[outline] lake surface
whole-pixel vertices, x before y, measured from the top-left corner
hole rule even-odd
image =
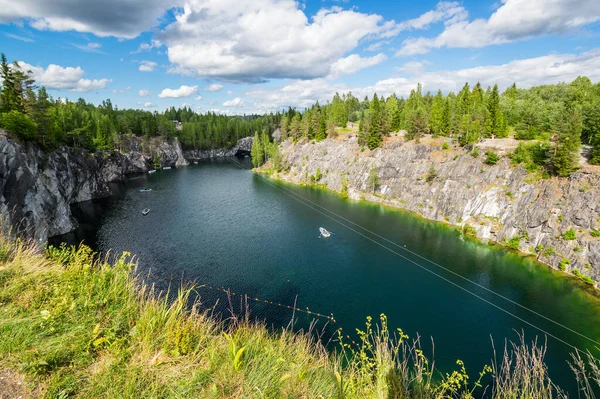
[[[114,187],[115,195],[110,199],[79,204],[74,210],[82,224],[78,231],[59,239],[74,242],[82,240],[99,250],[128,251],[139,256],[140,274],[148,274],[163,289],[165,278],[195,280],[286,305],[293,305],[316,312],[335,315],[337,325],[325,327],[325,338],[329,338],[340,325],[347,333],[364,326],[366,316],[387,315],[392,329],[401,328],[412,337],[421,334],[426,355],[431,356],[431,336],[435,342],[435,365],[447,373],[455,368],[455,359],[463,359],[473,383],[484,364],[492,361],[492,337],[497,348],[503,348],[505,339],[518,340],[517,332],[524,332],[527,342],[544,335],[540,331],[457,287],[461,287],[579,348],[594,350],[591,342],[484,290],[403,250],[408,249],[596,341],[600,341],[600,302],[582,285],[530,260],[504,250],[462,238],[451,228],[377,205],[349,201],[324,191],[269,181],[224,159],[137,177]],[[549,336],[547,362],[553,380],[574,394],[575,380],[566,362],[573,349]],[[250,302],[251,315],[276,327],[286,326],[293,315],[290,311],[269,304]],[[295,193],[399,245],[395,246],[336,217],[332,220],[303,203]],[[211,306],[218,300],[217,310],[225,309],[226,295],[214,290],[199,290],[204,305]],[[318,238],[320,225],[336,233],[332,238]],[[406,257],[401,257],[343,225],[347,225]],[[309,319],[305,314],[297,314],[297,326],[306,327]],[[152,209],[145,217],[140,212],[145,206]],[[142,187],[151,187],[153,192],[139,193]],[[319,319],[317,326],[320,330],[327,320]],[[234,159],[249,166],[248,159]]]

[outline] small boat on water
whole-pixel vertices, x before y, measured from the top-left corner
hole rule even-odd
[[[143,193],[144,192],[150,192],[153,190],[150,188],[142,188],[144,189],[140,189],[139,192]]]
[[[172,168],[169,166],[165,166],[167,167],[163,167],[163,170],[168,170]]]
[[[149,170],[148,173],[151,174],[156,173],[156,170]]]
[[[142,215],[144,215],[144,216],[148,214],[150,212],[150,208],[146,208],[141,211]]]
[[[319,230],[321,234],[321,236],[327,238],[331,236],[331,232],[322,227],[320,227]]]

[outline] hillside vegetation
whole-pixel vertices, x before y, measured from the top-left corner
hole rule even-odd
[[[99,261],[88,247],[48,249],[44,254],[28,243],[12,241],[5,235],[0,238],[0,370],[13,370],[24,376],[33,395],[51,398],[145,397],[183,398],[190,397],[215,398],[435,398],[480,396],[480,384],[496,381],[486,389],[495,398],[549,398],[563,395],[549,380],[543,361],[543,348],[525,345],[524,341],[509,347],[502,359],[469,377],[461,361],[457,361],[457,370],[441,375],[420,349],[418,341],[409,339],[401,330],[389,331],[383,314],[375,327],[368,317],[365,331],[358,331],[358,345],[338,341],[333,352],[327,350],[307,333],[287,330],[269,331],[264,325],[248,323],[247,318],[233,318],[226,323],[211,318],[197,306],[188,306],[193,287],[180,289],[170,302],[133,276],[134,267],[125,253],[111,265],[106,259]],[[585,374],[585,361],[575,357],[577,376],[583,387],[599,381],[597,363],[592,363],[592,374]],[[581,392],[591,396],[590,386]]]

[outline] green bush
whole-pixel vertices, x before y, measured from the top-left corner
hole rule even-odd
[[[449,149],[449,146],[447,142],[444,142],[442,146],[442,149],[445,150]]]
[[[465,224],[463,227],[462,231],[464,235],[476,236],[477,231],[476,230],[474,227],[468,224]]]
[[[592,237],[600,237],[600,230],[592,230],[590,234],[591,234]]]
[[[13,110],[0,116],[0,126],[10,132],[24,139],[29,140],[37,138],[37,125],[29,116]]]
[[[520,143],[513,153],[510,157],[514,165],[523,164],[524,168],[529,171],[535,171],[545,167],[547,160],[547,155],[549,146],[548,143]]]
[[[480,153],[478,149],[476,148],[474,148],[470,154],[472,156],[475,158],[479,157]]]
[[[566,271],[567,265],[571,264],[570,263],[569,259],[565,258],[564,258],[560,261],[559,268],[562,271]]]
[[[515,236],[517,237],[512,237],[506,244],[507,247],[514,250],[520,250],[520,242],[522,237],[520,236]]]
[[[576,234],[573,228],[570,228],[569,230],[564,233],[563,232],[562,238],[565,240],[573,240],[577,239]]]
[[[438,175],[438,174],[434,167],[432,166],[431,166],[426,177],[426,181],[429,182],[433,181]]]
[[[486,154],[486,158],[484,162],[489,165],[494,165],[498,162],[499,158],[499,157],[495,152],[491,151],[488,151],[484,154]]]

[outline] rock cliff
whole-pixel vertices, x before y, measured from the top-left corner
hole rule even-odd
[[[405,143],[395,138],[387,141],[383,148],[361,151],[354,136],[343,139],[293,145],[289,140],[281,144],[281,152],[290,170],[279,174],[280,179],[298,184],[314,182],[319,176],[318,170],[322,176],[317,183],[339,192],[346,188],[349,197],[382,203],[414,212],[426,218],[463,227],[468,224],[479,238],[496,241],[535,255],[542,261],[554,267],[588,276],[600,282],[600,238],[591,236],[593,231],[600,229],[600,174],[588,171],[575,173],[568,178],[537,179],[521,167],[514,167],[508,158],[502,157],[496,165],[488,165],[483,162],[484,155],[476,158],[459,148],[442,149],[440,140],[427,144]],[[375,167],[380,182],[373,191],[369,181],[369,174]],[[562,236],[572,228],[575,234],[575,239],[566,239]]]
[[[197,161],[203,159],[218,158],[235,156],[240,155],[250,154],[253,142],[253,137],[247,137],[239,140],[233,147],[229,148],[218,149],[212,150],[191,150],[185,151],[184,155],[187,160],[192,161]]]
[[[179,142],[175,139],[169,141],[159,138],[148,140],[133,138],[121,140],[120,150],[111,153],[99,152],[91,155],[88,151],[62,147],[49,153],[42,151],[37,145],[30,143],[20,143],[12,139],[5,134],[0,134],[0,215],[8,219],[8,223],[20,232],[43,241],[52,236],[66,233],[76,228],[77,224],[71,213],[70,204],[110,195],[109,182],[123,180],[128,174],[145,172],[153,167],[154,162],[159,162],[164,166],[181,166],[186,164]]]

